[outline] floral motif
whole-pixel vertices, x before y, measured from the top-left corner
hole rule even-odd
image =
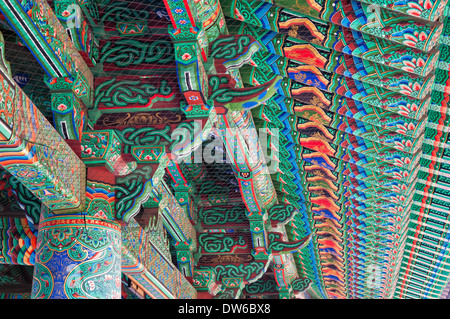
[[[57,107],[57,108],[59,111],[63,111],[67,110],[68,107],[64,104],[59,104]]]
[[[182,59],[186,61],[187,60],[191,59],[192,57],[189,53],[185,53],[182,55]]]
[[[399,86],[401,90],[399,92],[406,95],[410,96],[411,95],[417,95],[421,88],[421,85],[417,82],[411,83],[413,82],[408,82],[408,84],[400,84]]]
[[[93,291],[95,289],[95,285],[94,281],[90,280],[88,281],[87,282],[88,286],[90,291]]]
[[[410,164],[411,161],[410,158],[400,157],[402,158],[395,158],[394,161],[394,165],[402,167],[402,166]]]
[[[82,145],[81,148],[83,153],[88,154],[88,155],[92,154],[92,148],[88,147],[86,147]]]
[[[405,201],[406,197],[402,195],[398,195],[400,196],[391,196],[391,201],[394,202],[399,203],[403,203]]]
[[[408,131],[414,131],[415,127],[416,126],[412,123],[408,123],[404,124],[397,124],[396,127],[397,127],[396,131],[397,133],[405,135]]]
[[[400,179],[407,178],[409,176],[409,172],[406,170],[402,172],[393,172],[393,178],[400,180]]]
[[[417,46],[420,40],[421,43],[422,42],[426,41],[427,37],[428,39],[428,35],[427,33],[423,31],[419,32],[417,31],[412,32],[414,33],[404,33],[403,36],[404,40],[401,42],[405,45],[412,47],[419,47]]]
[[[392,185],[392,189],[397,192],[400,192],[401,193],[407,189],[407,186],[404,184],[400,184],[402,185]],[[390,209],[391,211],[391,208]]]
[[[245,18],[244,17],[237,8],[235,8],[234,13],[236,18],[241,21],[245,21]]]
[[[402,68],[402,70],[409,72],[414,73],[417,68],[421,68],[425,65],[425,61],[421,58],[412,58],[411,60],[407,59],[402,59],[402,63],[404,65],[400,68]]]
[[[71,14],[70,11],[66,10],[65,10],[60,14],[64,17],[67,17]]]
[[[432,8],[432,4],[431,1],[427,0],[424,2],[423,0],[419,0],[419,2],[418,3],[414,2],[408,2],[407,4],[409,8],[406,11],[407,13],[411,15],[420,17],[421,16],[423,11],[426,10],[428,10]]]
[[[394,141],[394,143],[395,145],[393,146],[395,149],[403,151],[406,148],[408,148],[412,146],[412,144],[411,140],[403,140],[399,141]]]
[[[410,113],[415,112],[418,110],[418,106],[414,103],[408,103],[405,105],[399,104],[398,109],[399,107],[399,109],[398,113],[404,116],[410,116]]]

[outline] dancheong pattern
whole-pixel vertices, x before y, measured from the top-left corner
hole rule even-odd
[[[445,299],[450,297],[450,109],[450,3],[446,0],[85,0],[0,0],[0,299]]]

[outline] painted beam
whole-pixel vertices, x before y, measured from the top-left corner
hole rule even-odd
[[[1,35],[0,40],[1,61],[0,68],[1,92],[3,96],[0,108],[1,112],[0,165],[21,182],[54,213],[73,211],[80,211],[84,208],[85,194],[85,166],[69,146],[11,77],[9,65],[4,58],[5,45]]]

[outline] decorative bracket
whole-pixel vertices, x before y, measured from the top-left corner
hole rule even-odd
[[[93,131],[82,133],[81,157],[84,163],[88,166],[98,166],[103,165],[112,173],[117,176],[121,176],[128,175],[136,169],[137,165],[132,156],[128,154],[121,154],[121,142],[116,133],[112,130],[106,130],[102,131]]]
[[[308,244],[312,237],[312,234],[309,235],[299,240],[293,241],[288,242],[283,240],[283,234],[276,232],[268,232],[269,247],[269,251],[272,253],[282,254],[286,254],[300,251],[303,248]]]

